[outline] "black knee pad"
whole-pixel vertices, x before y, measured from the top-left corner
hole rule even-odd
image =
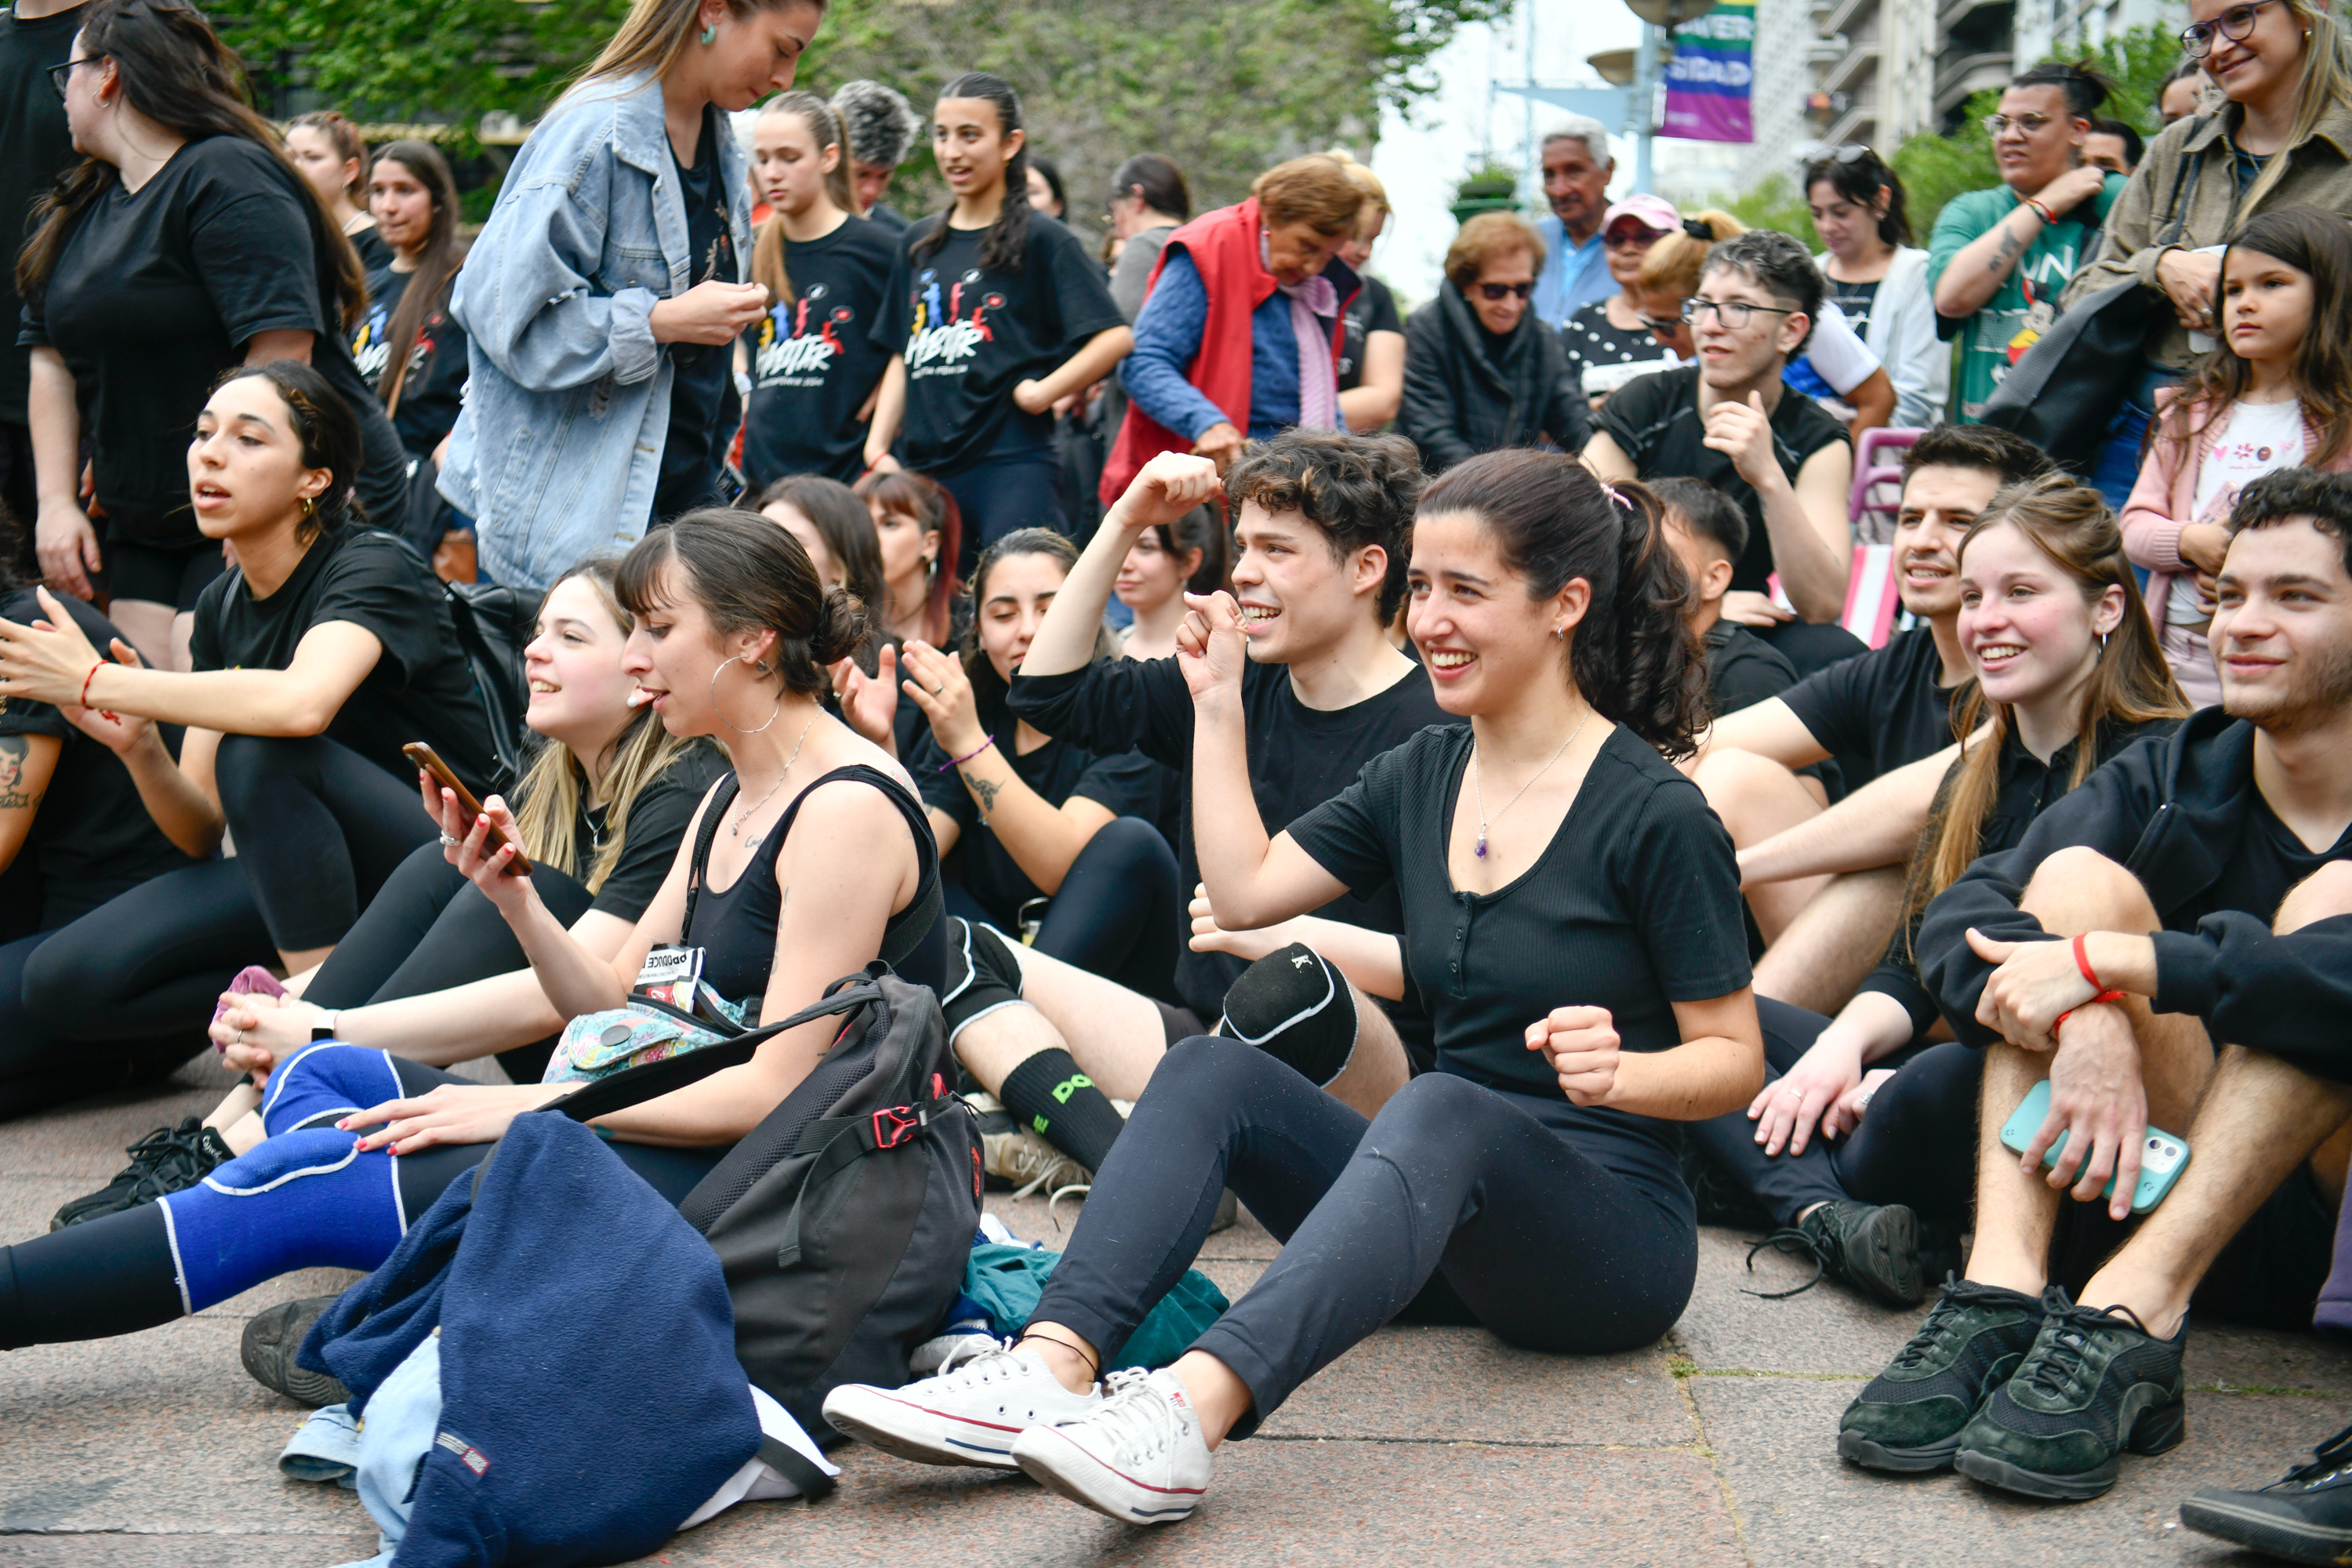
[[[1295,942],[1255,963],[1230,987],[1216,1033],[1251,1044],[1295,1068],[1318,1086],[1328,1085],[1345,1068],[1355,1046],[1358,1029],[1355,1004],[1346,979],[1308,945]]]
[[[1003,934],[988,924],[950,917],[947,922],[947,977],[940,999],[950,1043],[965,1026],[988,1013],[1022,1002],[1023,972]]]

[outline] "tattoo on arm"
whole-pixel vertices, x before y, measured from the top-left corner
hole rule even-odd
[[[1985,269],[1990,273],[2004,273],[2012,266],[2022,247],[2022,244],[2004,222],[1998,230],[2002,239],[1994,256],[1988,259]]]
[[[967,771],[965,776],[968,786],[975,796],[983,816],[992,812],[994,803],[1003,788],[1002,784],[977,777]]]
[[[23,786],[24,770],[29,756],[29,742],[22,735],[0,736],[0,810],[36,808],[43,796],[39,792],[26,792]]]

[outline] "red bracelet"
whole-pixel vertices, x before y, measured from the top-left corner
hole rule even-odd
[[[94,664],[90,671],[87,673],[80,690],[79,706],[89,709],[89,688],[95,675],[108,661],[101,659]],[[119,721],[119,716],[114,712],[100,710],[101,716],[110,721]]]
[[[2118,990],[2108,989],[2102,991],[2088,1001],[2061,1013],[2053,1021],[2051,1032],[2053,1041],[2065,1022],[2080,1008],[2100,1004],[2119,1003],[2126,999],[2126,994]]]

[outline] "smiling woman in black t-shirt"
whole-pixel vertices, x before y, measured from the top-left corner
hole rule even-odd
[[[1171,1050],[1095,1179],[1087,1205],[1019,1346],[882,1400],[838,1389],[826,1404],[835,1424],[910,1457],[970,1464],[982,1405],[1044,1412],[1003,1456],[1062,1495],[1134,1523],[1184,1518],[1207,1485],[1215,1444],[1254,1429],[1312,1373],[1406,1309],[1481,1322],[1511,1343],[1557,1352],[1622,1351],[1654,1341],[1681,1313],[1696,1275],[1695,1219],[1675,1158],[1675,1122],[1734,1109],[1755,1092],[1763,1069],[1730,842],[1701,796],[1660,753],[1687,753],[1705,703],[1702,659],[1678,616],[1688,588],[1648,495],[1618,496],[1571,457],[1517,450],[1468,458],[1423,494],[1414,528],[1408,626],[1444,707],[1470,725],[1431,729],[1366,765],[1357,784],[1268,839],[1247,778],[1240,608],[1223,595],[1190,621],[1178,658],[1196,705],[1194,828],[1202,873],[1221,921],[1255,928],[1392,883],[1405,910],[1398,986],[1409,973],[1436,1023],[1437,1068],[1403,1085],[1370,1123],[1269,1053],[1240,1039],[1192,1037]],[[1260,1281],[1168,1370],[1090,1388],[1199,1243],[1228,1184],[1286,1245]],[[1284,952],[1261,965],[1312,962]]]
[[[1053,405],[1102,379],[1129,351],[1133,338],[1094,259],[1063,225],[1033,208],[1025,197],[1027,167],[1019,97],[1003,79],[974,71],[947,83],[934,110],[933,154],[956,199],[949,211],[912,225],[903,237],[873,339],[890,356],[864,449],[869,468],[900,463],[933,477],[953,492],[964,521],[963,561],[952,563],[967,577],[981,548],[1019,527],[1044,526],[1066,532],[1052,422]]]
[[[1061,535],[1039,528],[1008,534],[983,555],[973,585],[974,621],[961,661],[918,641],[905,647],[903,691],[929,722],[908,760],[952,879],[948,884],[950,913],[990,923],[1017,939],[1030,918],[1038,921],[1033,948],[1151,996],[1173,997],[1179,888],[1173,851],[1155,825],[1171,771],[1134,751],[1103,757],[1045,734],[1013,715],[1007,703],[1008,684],[1077,556]],[[1117,657],[1106,635],[1097,657]]]
[[[85,160],[67,173],[16,266],[26,304],[20,342],[33,347],[29,406],[40,497],[36,540],[43,576],[55,590],[89,599],[100,567],[112,617],[153,666],[184,669],[195,597],[222,570],[220,549],[190,515],[183,457],[198,410],[223,369],[289,358],[313,363],[363,423],[365,460],[350,477],[370,518],[398,530],[405,510],[406,469],[394,436],[352,365],[343,333],[366,297],[358,258],[266,123],[240,98],[236,63],[196,9],[152,0],[95,0],[86,16],[63,87],[67,116]],[[108,533],[103,552],[79,494],[84,435]]]
[[[195,510],[207,537],[234,547],[240,565],[206,590],[197,610],[192,674],[106,663],[75,626],[47,632],[0,623],[0,693],[188,727],[170,791],[148,797],[152,815],[173,839],[216,842],[224,827],[234,834],[240,869],[288,973],[309,968],[340,940],[392,868],[434,832],[417,807],[404,743],[428,742],[469,784],[486,789],[495,764],[486,717],[438,581],[404,544],[362,528],[345,477],[358,467],[359,431],[348,409],[318,372],[292,361],[234,372],[206,404],[186,460]],[[119,944],[131,952],[160,952],[165,943],[117,931]]]

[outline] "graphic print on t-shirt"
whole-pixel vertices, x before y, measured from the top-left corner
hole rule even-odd
[[[939,268],[927,268],[917,273],[911,325],[904,356],[910,379],[961,376],[982,343],[995,339],[986,313],[1005,309],[1006,300],[1002,293],[985,286],[984,273],[977,268],[965,269],[950,281],[942,279]]]
[[[846,340],[856,317],[850,306],[832,301],[830,287],[821,281],[802,288],[798,301],[775,303],[762,324],[753,350],[753,379],[760,387],[818,388],[824,386],[834,362],[848,354]]]

